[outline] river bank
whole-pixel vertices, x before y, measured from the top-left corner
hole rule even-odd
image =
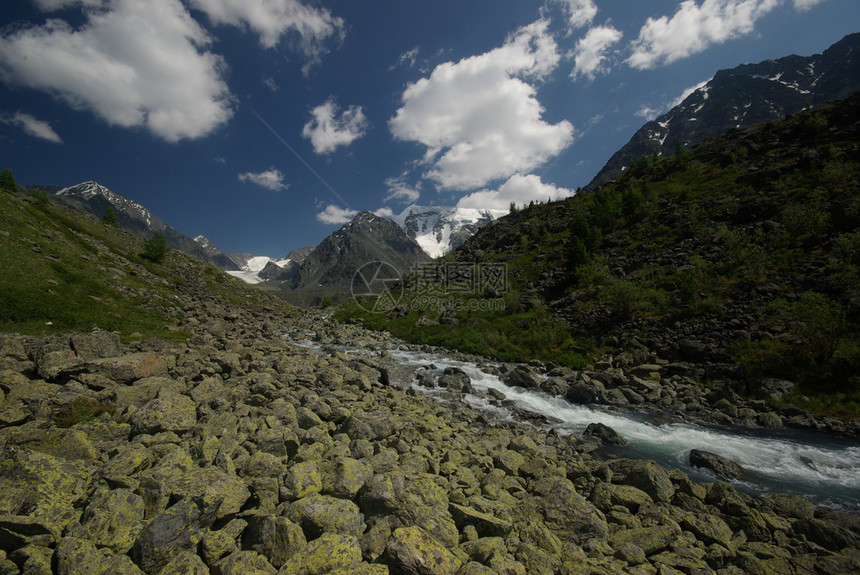
[[[701,483],[684,472],[641,459],[596,457],[577,434],[566,435],[513,421],[500,421],[462,401],[438,402],[411,387],[416,368],[397,363],[391,353],[355,358],[341,352],[318,353],[285,340],[313,335],[319,345],[387,346],[386,337],[309,314],[288,320],[274,313],[190,309],[182,327],[196,335],[184,345],[151,341],[124,346],[114,334],[103,332],[46,338],[0,335],[0,490],[7,495],[0,504],[0,573],[293,574],[437,574],[712,573],[844,573],[860,570],[860,521],[855,514],[817,506],[801,496],[772,493],[753,498],[724,482]]]

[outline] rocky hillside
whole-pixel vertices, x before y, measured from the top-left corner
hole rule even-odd
[[[414,293],[387,314],[362,314],[358,308],[344,309],[339,318],[360,317],[370,326],[389,330],[413,341],[446,345],[507,360],[537,359],[579,369],[604,360],[615,367],[680,362],[695,367],[690,374],[699,382],[724,382],[742,396],[755,397],[772,378],[787,381],[795,392],[788,400],[795,406],[849,419],[860,418],[860,346],[860,258],[860,159],[858,155],[860,97],[734,132],[665,161],[639,163],[622,178],[595,192],[521,211],[489,224],[447,259],[451,265],[504,265],[509,283],[505,292],[451,293],[436,285],[435,302],[453,296],[460,306],[426,306],[426,293]]]
[[[794,55],[753,64],[745,64],[732,69],[719,71],[713,78],[664,115],[647,123],[634,134],[628,143],[615,153],[585,189],[592,190],[619,176],[637,160],[645,156],[667,157],[673,154],[679,146],[690,147],[700,144],[707,138],[720,136],[732,129],[774,119],[797,112],[810,105],[818,105],[845,98],[860,88],[860,33],[847,36],[820,54],[805,57]]]
[[[0,572],[8,574],[112,573],[158,575],[321,574],[407,575],[817,572],[836,575],[860,569],[858,516],[822,507],[797,496],[773,493],[753,499],[724,482],[701,483],[648,461],[596,457],[595,446],[612,437],[599,431],[583,437],[542,432],[540,415],[521,411],[518,422],[501,423],[469,408],[463,393],[474,393],[463,374],[415,370],[395,363],[387,351],[403,344],[390,337],[293,309],[195,259],[174,252],[161,264],[143,263],[138,239],[97,221],[42,201],[1,191],[0,258],[4,270],[0,326]],[[445,401],[432,400],[412,388],[417,378]],[[320,352],[295,344],[312,337]],[[334,349],[342,344],[358,350],[353,356]],[[573,381],[588,382],[572,372],[559,371]],[[12,275],[22,288],[13,292]]]

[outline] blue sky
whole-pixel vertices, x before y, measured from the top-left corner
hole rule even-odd
[[[0,168],[10,167],[21,184],[65,186],[92,179],[142,204],[188,236],[205,235],[224,250],[281,257],[294,248],[316,244],[360,210],[398,214],[411,203],[488,208],[568,196],[587,183],[644,122],[669,109],[686,91],[709,79],[717,70],[791,54],[812,55],[860,29],[860,4],[855,0],[658,0],[643,2],[594,0],[5,0],[0,25]]]

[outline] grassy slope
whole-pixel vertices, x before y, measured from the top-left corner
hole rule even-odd
[[[728,350],[744,374],[784,377],[802,383],[807,397],[795,401],[815,410],[856,418],[860,394],[860,166],[858,118],[859,99],[801,114],[783,121],[738,131],[662,161],[639,161],[625,176],[596,192],[522,210],[486,228],[446,259],[463,262],[503,262],[509,267],[505,311],[443,313],[430,309],[414,311],[419,295],[407,293],[406,302],[385,314],[368,314],[353,305],[339,311],[340,319],[360,318],[368,325],[417,342],[439,344],[509,360],[543,359],[576,367],[608,350],[619,333],[647,335],[675,325],[705,326],[735,315],[739,323],[755,323],[758,330],[774,337],[737,338]],[[830,342],[814,339],[834,328]],[[487,297],[479,294],[456,294],[459,299]]]
[[[188,294],[204,292],[215,300],[246,305],[259,293],[204,262],[175,251],[171,252],[162,263],[152,263],[139,256],[144,247],[140,240],[112,226],[104,224],[88,215],[51,204],[43,194],[25,196],[0,190],[0,291],[0,332],[13,332],[36,335],[89,330],[94,327],[119,333],[126,340],[154,337],[183,340],[188,335],[177,329]]]

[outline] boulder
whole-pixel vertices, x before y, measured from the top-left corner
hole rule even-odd
[[[278,572],[278,575],[322,575],[330,573],[358,573],[358,567],[362,560],[362,551],[355,536],[333,533],[325,533],[309,543],[298,553],[285,562]]]
[[[291,520],[300,525],[308,539],[316,539],[324,533],[336,533],[358,537],[363,531],[365,526],[358,507],[353,501],[317,494],[300,499],[287,506],[285,515]]]
[[[201,498],[189,497],[179,501],[151,520],[142,530],[131,551],[131,555],[136,564],[147,573],[156,572],[169,562],[172,557],[180,551],[194,552],[203,535],[203,531],[211,526],[216,518],[215,510],[207,508]]]
[[[398,528],[392,533],[385,550],[382,559],[389,567],[392,575],[456,575],[462,565],[462,561],[418,526]]]
[[[586,428],[582,435],[596,438],[606,445],[625,445],[628,443],[626,439],[615,431],[614,429],[601,423],[590,423]]]
[[[151,434],[165,431],[182,432],[189,430],[196,424],[197,420],[195,403],[190,397],[163,389],[156,397],[145,404],[131,416],[131,423],[134,434],[146,433]]]
[[[250,514],[245,516],[248,521],[248,525],[242,536],[242,548],[260,553],[274,566],[279,568],[288,560],[307,545],[307,540],[300,526],[284,517],[270,514]]]
[[[727,480],[744,478],[747,474],[746,470],[738,464],[726,458],[707,451],[692,449],[689,454],[689,462],[691,466],[709,469],[719,477]]]
[[[516,365],[511,369],[501,375],[502,381],[512,386],[537,389],[541,387],[542,380],[538,374],[530,367],[526,365]]]
[[[210,571],[211,575],[277,575],[277,569],[270,564],[265,557],[254,551],[243,550],[235,552],[215,563]]]
[[[386,386],[398,389],[406,390],[411,388],[412,384],[416,377],[414,368],[400,364],[393,365],[381,368],[381,383]]]

